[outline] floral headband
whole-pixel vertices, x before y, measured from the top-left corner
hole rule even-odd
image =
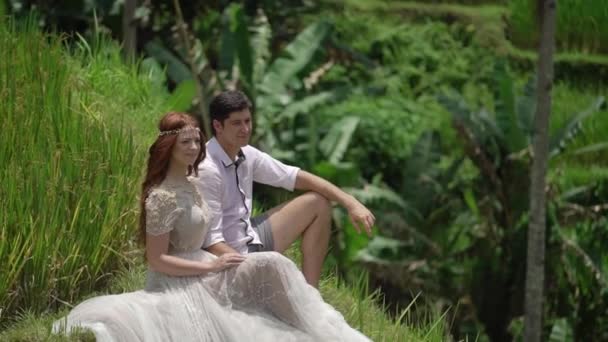
[[[194,130],[198,132],[200,132],[200,129],[197,127],[190,126],[186,126],[179,129],[170,130],[166,131],[160,131],[158,135],[159,137],[162,136],[174,134],[178,134],[183,131]]]

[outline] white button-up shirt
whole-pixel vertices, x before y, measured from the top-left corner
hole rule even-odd
[[[211,224],[204,243],[203,249],[223,241],[240,253],[244,254],[248,253],[248,244],[261,244],[259,237],[251,225],[252,197],[253,181],[293,191],[299,168],[286,165],[267,154],[251,146],[244,146],[235,159],[231,159],[215,139],[213,138],[207,142],[207,156],[199,165],[199,189],[211,212]]]

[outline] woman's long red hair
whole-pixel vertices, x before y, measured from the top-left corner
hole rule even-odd
[[[146,213],[145,202],[152,188],[162,183],[166,176],[168,171],[173,149],[177,139],[177,134],[166,134],[168,135],[159,136],[149,149],[149,154],[145,179],[142,184],[142,192],[140,198],[140,208],[139,231],[140,239],[145,247],[146,233]],[[171,112],[164,115],[160,121],[159,126],[160,132],[166,131],[177,130],[187,126],[199,127],[198,122],[192,117],[185,113]],[[188,175],[194,174],[198,177],[198,164],[205,158],[206,154],[205,143],[206,139],[202,131],[199,131],[201,146],[199,154],[193,165],[188,167]]]

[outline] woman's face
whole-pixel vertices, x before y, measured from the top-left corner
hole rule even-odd
[[[186,167],[189,165],[193,165],[197,158],[201,148],[201,142],[198,129],[197,131],[194,127],[188,127],[181,130],[178,135],[177,139],[172,151],[172,162]]]

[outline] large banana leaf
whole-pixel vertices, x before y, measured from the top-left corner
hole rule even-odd
[[[590,145],[585,146],[576,150],[572,152],[572,154],[577,155],[579,155],[589,153],[593,153],[608,149],[608,142],[600,142],[602,143],[598,143]]]
[[[598,111],[605,106],[605,102],[604,97],[600,96],[584,111],[575,115],[560,128],[551,138],[549,147],[550,157],[554,157],[564,150],[568,145],[582,129],[582,121]]]
[[[379,202],[385,202],[393,205],[416,218],[416,220],[422,219],[420,213],[407,202],[398,194],[389,188],[386,188],[373,185],[366,185],[363,189],[349,188],[344,189],[364,204],[369,205]]]
[[[549,342],[566,342],[573,341],[574,338],[572,328],[568,322],[566,318],[556,319],[552,327],[550,336],[549,337]]]
[[[261,82],[267,67],[271,55],[270,50],[270,43],[272,36],[271,28],[267,18],[263,11],[260,10],[256,16],[253,27],[250,30],[252,31],[251,40],[251,44],[253,51],[253,87]]]
[[[146,43],[145,49],[149,55],[156,59],[159,62],[167,66],[167,72],[171,80],[178,84],[188,79],[192,79],[192,75],[188,66],[184,63],[175,55],[171,51],[164,47],[160,41],[156,40]]]
[[[330,163],[335,164],[339,163],[342,159],[350,143],[352,137],[356,129],[360,119],[357,117],[349,117],[347,116],[336,122],[332,126],[329,131],[320,143],[320,149],[328,159]]]
[[[231,11],[237,5],[233,5],[226,8],[222,16],[222,25],[220,37],[220,45],[218,57],[219,57],[218,64],[218,69],[230,75],[232,71],[235,59],[235,40],[234,36],[232,18],[230,15]]]
[[[517,97],[515,93],[515,89],[513,80],[509,73],[505,63],[498,63],[495,71],[496,83],[497,87],[495,96],[496,100],[495,111],[497,124],[504,137],[504,142],[509,153],[515,153],[527,147],[529,142],[520,126],[520,119],[518,114]]]
[[[478,113],[473,113],[461,95],[456,93],[448,95],[440,95],[438,98],[439,103],[451,113],[454,121],[464,126],[473,136],[474,142],[485,150],[488,155],[494,157],[493,162],[498,164],[500,157],[500,145],[504,144],[504,138],[503,133],[494,118],[483,108]]]
[[[283,121],[284,120],[293,120],[297,115],[310,113],[318,106],[339,100],[344,97],[347,89],[341,88],[325,91],[310,95],[296,101],[292,102],[285,106],[283,110],[277,115],[271,119],[271,122],[275,124]]]
[[[331,28],[330,24],[324,21],[320,21],[310,25],[303,31],[284,49],[283,54],[270,65],[260,85],[259,90],[274,98],[274,101],[280,102],[280,97],[284,95],[288,83],[302,70],[310,63],[314,54],[328,36]]]
[[[220,68],[230,76],[235,59],[238,58],[240,76],[244,80],[248,87],[251,87],[253,80],[253,51],[251,45],[246,17],[243,9],[240,4],[232,4],[224,10],[223,24],[221,39],[220,58],[219,62]]]
[[[459,93],[452,93],[448,95],[444,94],[439,95],[438,98],[439,103],[451,113],[453,120],[462,124],[470,131],[472,132],[477,142],[481,142],[487,140],[488,133],[495,135],[500,135],[501,133],[495,124],[489,125],[485,122],[491,120],[491,118],[482,118],[474,114],[467,104],[464,98]],[[490,131],[488,132],[485,126],[487,125]],[[487,115],[484,111],[483,115]]]
[[[196,85],[194,80],[190,79],[180,83],[170,96],[167,101],[167,107],[171,110],[184,112],[189,110],[192,106],[192,102],[196,95]]]
[[[411,257],[408,252],[410,246],[405,242],[403,241],[382,236],[375,236],[369,243],[366,248],[361,250],[356,256],[356,259],[361,261],[382,264],[389,263],[394,261],[401,262]]]
[[[533,122],[536,110],[536,77],[531,77],[524,86],[522,95],[517,98],[517,109],[519,124],[523,132],[527,139],[528,144],[530,144],[533,130]]]
[[[355,164],[345,162],[337,164],[333,164],[326,161],[322,161],[313,166],[312,169],[315,174],[323,178],[340,187],[356,187],[360,185],[361,176],[357,165]]]
[[[164,69],[157,60],[151,57],[147,57],[142,60],[140,64],[140,71],[146,78],[155,88],[164,90],[166,87],[167,76]]]

